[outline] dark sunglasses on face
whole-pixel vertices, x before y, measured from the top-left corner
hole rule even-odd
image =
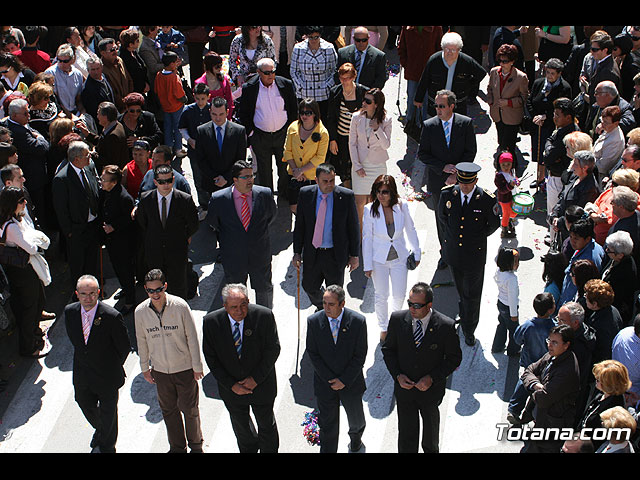
[[[363,43],[368,41],[368,38],[354,38],[354,41],[359,43]]]
[[[152,289],[145,287],[145,291],[149,294],[161,293],[165,288],[164,284],[163,286],[155,289]]]
[[[602,48],[596,47],[592,47],[589,49],[593,52],[596,52],[602,50]]]
[[[142,110],[140,109],[128,109],[128,113],[134,114],[138,114],[141,113]]]
[[[363,101],[365,103],[368,105],[370,105],[374,103],[372,99],[368,98],[364,98]]]
[[[381,195],[390,195],[390,191],[388,190],[378,190],[378,192],[377,193]]]
[[[165,179],[156,179],[156,182],[160,185],[168,184],[173,183],[174,179],[172,176],[171,178]]]
[[[242,180],[254,179],[258,175],[254,174],[250,174],[252,175],[241,175],[236,178],[238,178]]]
[[[71,58],[66,59],[62,59],[58,58],[58,62],[64,63],[66,64],[70,62],[71,62]]]
[[[275,70],[267,71],[260,70],[260,72],[264,75],[271,75],[275,74]]]
[[[305,110],[300,112],[300,116],[309,116],[313,115],[313,112],[311,111],[307,111]]]
[[[410,309],[411,308],[416,309],[420,309],[426,306],[428,304],[424,303],[415,303],[408,300],[407,302]]]

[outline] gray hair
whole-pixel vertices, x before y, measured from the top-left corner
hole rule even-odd
[[[330,293],[336,295],[337,299],[338,299],[338,303],[340,303],[344,302],[346,297],[344,289],[341,286],[333,284],[335,285],[331,285],[327,286],[325,291]]]
[[[89,281],[93,282],[99,289],[99,283],[96,277],[92,275],[88,274],[83,274],[85,275],[80,276],[77,281],[76,284],[76,290],[77,290],[82,282]]]
[[[611,251],[616,254],[622,254],[626,256],[631,254],[633,250],[633,241],[629,233],[629,232],[620,230],[616,232],[612,233],[606,237],[605,243],[605,247]]]
[[[274,60],[268,57],[264,57],[259,60],[258,61],[256,65],[259,70],[262,70],[264,66],[275,67],[275,63]]]
[[[94,64],[98,64],[103,65],[103,63],[101,59],[96,57],[89,57],[86,61],[86,68],[88,69],[90,65]]]
[[[69,145],[67,152],[67,160],[72,163],[75,159],[81,156],[84,152],[89,150],[89,146],[83,141],[72,141]]]
[[[455,47],[461,50],[463,46],[463,40],[461,36],[456,32],[448,32],[443,35],[441,42],[441,48],[443,49],[447,46]]]
[[[454,105],[457,103],[457,97],[456,95],[453,91],[449,90],[443,89],[438,91],[437,90],[436,96],[446,96],[447,98],[447,102],[449,106]]]
[[[66,43],[59,46],[56,53],[56,57],[65,57],[74,58],[75,56],[75,52],[72,45],[68,43]]]
[[[581,150],[574,153],[574,160],[578,162],[582,168],[588,168],[589,172],[593,171],[596,162],[595,155],[589,150]]]
[[[248,290],[245,285],[240,283],[234,284],[228,284],[224,286],[221,293],[223,302],[225,305],[229,296],[232,291],[239,291],[249,300]]]
[[[626,186],[620,186],[613,187],[612,196],[612,202],[630,212],[635,211],[638,205],[638,194]]]
[[[585,315],[585,311],[583,306],[577,302],[570,301],[563,304],[561,308],[565,308],[569,311],[570,317],[572,322],[582,323]]]
[[[27,100],[26,100],[22,98],[17,98],[13,100],[12,100],[9,105],[8,112],[10,117],[18,113],[21,113],[22,109],[27,108],[27,110],[29,106]]]
[[[615,83],[609,80],[607,80],[599,83],[597,86],[601,91],[608,94],[613,97],[617,97],[619,93]]]

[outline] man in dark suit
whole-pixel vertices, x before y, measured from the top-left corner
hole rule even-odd
[[[97,279],[89,275],[84,275],[77,280],[76,293],[79,301],[68,305],[64,312],[66,331],[74,348],[73,367],[73,383],[75,391],[75,399],[87,420],[95,430],[91,443],[92,453],[114,453],[118,433],[117,414],[118,390],[124,385],[125,375],[123,365],[130,351],[129,337],[121,313],[98,300],[100,291]]]
[[[316,168],[316,184],[300,188],[293,240],[294,255],[292,263],[298,270],[303,263],[302,285],[313,304],[320,311],[323,307],[323,293],[322,284],[343,286],[344,280],[344,272],[346,265],[352,271],[359,267],[360,233],[354,195],[351,190],[335,185],[335,169],[331,164],[323,163]]]
[[[9,117],[6,124],[11,133],[13,144],[18,150],[18,164],[22,169],[28,182],[30,194],[36,209],[41,214],[47,210],[46,205],[46,197],[45,193],[48,180],[46,168],[47,156],[49,149],[49,142],[39,133],[29,125],[29,105],[25,99],[14,99],[10,104],[8,109]]]
[[[240,283],[245,284],[250,276],[252,288],[256,291],[256,303],[269,308],[273,308],[273,287],[271,273],[271,253],[269,233],[269,226],[275,220],[276,208],[272,192],[266,187],[254,185],[254,176],[251,162],[245,161],[237,161],[232,168],[233,185],[218,191],[211,196],[207,217],[210,225],[217,232],[221,258],[224,268],[226,284]]]
[[[457,104],[456,94],[448,90],[441,90],[435,95],[436,116],[424,121],[417,156],[426,166],[427,180],[426,184],[433,200],[433,206],[436,216],[436,223],[439,242],[441,246],[443,241],[441,220],[438,214],[438,205],[442,188],[455,182],[455,164],[462,162],[473,162],[477,151],[477,144],[472,120],[468,117],[454,112]],[[437,268],[442,268],[446,266],[441,258]]]
[[[596,31],[590,38],[591,47],[590,54],[585,57],[579,81],[582,91],[586,93],[589,104],[593,105],[596,101],[594,93],[597,86],[600,82],[607,81],[613,81],[619,89],[620,85],[620,70],[618,65],[614,60],[612,53],[614,47],[612,38],[609,34],[603,31]]]
[[[286,163],[282,161],[287,129],[291,122],[297,119],[297,101],[292,81],[286,78],[275,75],[275,62],[269,57],[257,61],[257,75],[250,78],[242,87],[242,94],[238,110],[239,121],[245,127],[249,143],[256,157],[257,164],[258,184],[273,189],[272,156],[275,157],[278,176],[278,192],[280,196],[285,196],[289,179]]]
[[[382,90],[388,77],[386,66],[386,54],[377,48],[369,44],[369,30],[365,27],[361,26],[354,29],[354,44],[340,48],[337,53],[337,61],[336,70],[344,63],[351,63],[355,67],[357,74],[355,82],[370,88],[378,88]],[[335,77],[335,83],[339,84],[339,77],[337,71]]]
[[[224,307],[206,315],[203,320],[203,352],[206,362],[217,381],[220,395],[230,415],[232,426],[238,442],[240,453],[277,453],[279,446],[279,437],[273,408],[277,390],[275,364],[280,352],[280,347],[275,319],[271,310],[258,305],[250,305],[246,287],[241,284],[230,284],[223,288],[223,301]],[[257,431],[250,417],[250,409],[257,422]]]
[[[126,133],[123,126],[118,120],[118,111],[115,105],[110,102],[103,102],[98,106],[97,117],[98,123],[102,128],[102,134],[97,138],[96,147],[96,151],[98,155],[96,162],[96,166],[99,172],[107,164],[116,165],[122,169],[131,160],[128,147]]]
[[[228,109],[226,101],[223,97],[217,97],[212,100],[211,110],[211,121],[198,126],[194,159],[199,165],[202,177],[201,179],[202,187],[209,195],[213,192],[232,184],[231,169],[234,163],[239,160],[245,160],[247,155],[247,141],[245,127],[236,123],[227,120]]]
[[[187,295],[187,281],[188,247],[192,237],[199,228],[198,212],[191,196],[173,188],[174,178],[172,168],[166,164],[154,168],[154,180],[156,189],[143,193],[137,208],[136,217],[142,229],[142,242],[144,246],[145,262],[148,269],[159,269],[165,272],[169,288],[168,292],[186,299]]]
[[[462,355],[453,320],[432,308],[433,290],[428,284],[420,282],[412,287],[408,298],[409,309],[395,312],[391,315],[386,338],[382,346],[382,352],[385,363],[394,381],[394,392],[396,400],[398,419],[398,453],[417,453],[419,444],[420,416],[423,422],[422,448],[425,453],[439,451],[439,431],[440,417],[438,408],[445,394],[446,379],[461,363]]]
[[[67,254],[73,286],[82,274],[99,275],[99,254],[101,246],[101,230],[98,215],[99,196],[98,175],[92,160],[89,146],[84,142],[79,141],[70,143],[67,154],[68,163],[57,173],[52,182],[52,197],[61,233],[66,236],[67,246]]]
[[[472,346],[476,343],[474,333],[478,323],[479,317],[487,249],[487,239],[500,225],[497,200],[493,194],[477,186],[477,174],[480,170],[479,165],[472,163],[461,163],[456,165],[458,184],[447,187],[442,191],[438,208],[443,230],[443,242],[442,253],[444,260],[450,267],[459,298],[459,318],[466,345]]]
[[[114,97],[112,89],[103,73],[103,68],[101,60],[94,58],[87,62],[88,76],[83,87],[81,95],[82,104],[88,114],[92,117],[98,128],[98,132],[102,132],[102,127],[98,125],[97,114],[99,105],[103,102],[114,102]]]
[[[480,63],[469,55],[461,51],[463,46],[462,38],[455,32],[448,32],[442,38],[441,42],[442,50],[435,53],[428,60],[417,87],[415,99],[423,99],[425,94],[428,94],[427,112],[431,116],[436,114],[435,106],[437,102],[435,98],[436,92],[445,89],[453,91],[458,98],[457,111],[463,115],[467,115],[467,102],[472,101],[478,90],[478,86],[487,73]],[[422,103],[414,100],[416,107],[422,108]]]
[[[622,116],[620,120],[619,126],[625,136],[637,125],[633,113],[633,106],[628,102],[619,96],[619,92],[614,82],[610,81],[603,81],[598,84],[594,92],[595,99],[595,103],[589,107],[588,114],[585,122],[581,124],[581,130],[591,136],[594,142],[603,131],[601,115],[604,109],[609,106],[619,106]]]
[[[338,448],[340,404],[345,408],[349,425],[350,443],[348,449],[352,453],[364,451],[364,445],[361,440],[365,427],[365,419],[362,401],[363,394],[366,389],[363,368],[367,352],[367,332],[365,316],[345,307],[345,293],[342,287],[335,285],[329,285],[323,296],[324,309],[310,316],[307,323],[306,349],[314,369],[314,388],[319,412],[318,419],[320,430],[320,453],[336,453]]]

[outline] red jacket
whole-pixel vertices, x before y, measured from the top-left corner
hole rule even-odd
[[[398,50],[401,65],[405,70],[404,75],[406,80],[419,81],[427,61],[433,53],[441,50],[440,42],[443,35],[443,31],[441,26],[423,26],[421,33],[416,26],[403,26],[399,37]]]

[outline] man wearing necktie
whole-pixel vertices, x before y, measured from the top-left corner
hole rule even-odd
[[[207,221],[216,232],[220,250],[220,257],[224,268],[225,284],[241,283],[246,284],[248,277],[256,294],[256,303],[269,308],[273,308],[272,260],[269,227],[275,219],[277,210],[272,191],[267,187],[254,184],[254,176],[251,161],[237,161],[232,168],[233,185],[218,191],[213,194],[209,203]]]
[[[312,303],[319,310],[323,309],[323,293],[322,284],[343,286],[345,269],[348,265],[351,272],[359,266],[360,230],[353,191],[335,185],[335,170],[332,165],[325,163],[318,166],[316,170],[316,185],[305,186],[300,189],[294,233],[294,254],[292,263],[298,270],[303,264],[302,285]]]
[[[419,282],[412,287],[409,294],[408,309],[395,312],[391,314],[386,338],[382,346],[382,352],[385,364],[394,380],[394,393],[396,401],[398,420],[398,453],[417,453],[420,445],[425,453],[437,453],[439,449],[439,429],[440,423],[439,406],[444,396],[447,377],[455,371],[463,358],[453,320],[432,308],[433,298],[433,290],[427,283]],[[422,439],[420,440],[420,418],[422,418]]]
[[[91,443],[92,453],[115,453],[118,430],[117,413],[118,391],[125,381],[125,373],[123,365],[130,351],[130,341],[122,316],[118,311],[99,300],[100,289],[97,279],[90,275],[83,275],[78,280],[76,286],[76,295],[79,301],[70,304],[65,308],[64,315],[66,330],[74,349],[73,364],[73,382],[75,393],[75,399],[87,420],[95,430]]]
[[[456,165],[458,184],[447,187],[442,190],[438,207],[438,212],[442,222],[442,255],[444,260],[450,267],[459,298],[459,319],[465,339],[465,343],[470,346],[475,345],[475,332],[479,319],[487,249],[487,239],[500,225],[496,196],[477,186],[477,176],[481,166],[470,162],[463,162]]]
[[[336,453],[338,448],[340,404],[344,407],[348,419],[350,442],[347,449],[351,454],[364,452],[362,437],[366,423],[363,409],[362,398],[366,386],[363,374],[363,367],[367,352],[367,332],[365,316],[345,307],[345,293],[342,287],[335,285],[329,285],[323,295],[323,310],[315,313],[308,318],[307,325],[306,350],[314,369],[314,388],[319,413],[318,420],[320,431],[320,453]]]
[[[440,90],[435,97],[436,115],[423,122],[417,158],[425,164],[426,184],[431,196],[433,209],[435,214],[438,237],[441,249],[443,245],[442,220],[438,214],[438,205],[442,190],[445,186],[454,184],[456,180],[456,174],[455,164],[462,162],[473,162],[477,151],[477,146],[473,124],[471,118],[454,112],[456,105],[456,95],[448,90]],[[437,265],[439,269],[444,268],[446,264],[442,257]]]
[[[67,252],[71,275],[71,281],[73,286],[81,275],[86,274],[99,275],[99,254],[101,246],[101,227],[98,218],[98,198],[99,194],[98,175],[93,162],[88,144],[80,141],[70,143],[67,153],[68,163],[59,170],[52,182],[52,198],[61,233],[66,236],[67,246]]]
[[[386,69],[386,54],[382,51],[369,43],[370,34],[366,27],[361,26],[354,29],[354,43],[341,48],[337,51],[337,60],[336,73],[340,66],[346,63],[353,63],[357,73],[356,82],[369,88],[378,88],[383,89],[388,77]],[[339,76],[337,72],[335,75],[335,83],[339,84]]]
[[[275,319],[271,310],[259,305],[250,304],[246,286],[242,284],[229,284],[222,289],[224,307],[205,315],[203,322],[203,354],[212,374],[216,378],[220,396],[228,410],[240,453],[277,453],[279,446],[279,437],[273,408],[277,390],[275,364],[280,352],[280,347]],[[250,416],[250,410],[256,421],[256,426]]]

